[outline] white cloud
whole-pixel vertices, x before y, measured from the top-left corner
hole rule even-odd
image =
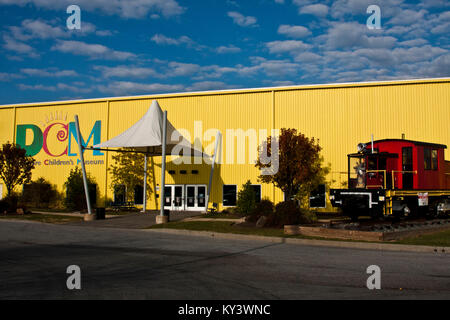
[[[323,17],[327,16],[329,10],[328,6],[321,4],[314,4],[312,5],[308,5],[299,9],[299,13],[304,14],[309,14],[314,15],[319,17]]]
[[[311,52],[303,52],[295,56],[295,61],[300,62],[307,63],[312,62],[316,62],[323,58],[319,55]]]
[[[8,73],[0,72],[0,82],[8,82],[14,80],[12,79],[17,79],[22,78],[22,76],[17,74],[12,73]]]
[[[133,82],[125,81],[116,81],[110,83],[106,85],[99,85],[97,88],[100,92],[110,94],[119,95],[123,95],[143,93],[159,93],[176,92],[183,91],[184,87],[181,85],[176,85],[153,83],[149,84]]]
[[[423,9],[419,11],[407,9],[401,11],[397,14],[392,17],[388,22],[389,25],[396,25],[394,26],[403,25],[410,25],[417,22],[423,20],[424,17],[427,13],[427,11]]]
[[[449,77],[450,75],[450,54],[446,54],[441,56],[440,56],[435,59],[431,62],[427,64],[422,68],[418,71],[421,72],[424,76],[435,77]]]
[[[161,34],[156,34],[150,39],[154,42],[159,45],[173,45],[178,46],[183,44],[188,45],[192,45],[194,42],[189,37],[185,36],[181,36],[178,38],[171,38]]]
[[[311,31],[305,27],[301,26],[281,25],[278,29],[278,34],[280,34],[293,38],[303,38],[307,36],[311,35]]]
[[[264,58],[260,57],[253,57],[252,61],[254,65],[252,66],[244,66],[240,65],[236,66],[236,71],[239,75],[247,77],[256,75],[261,72],[270,77],[279,77],[292,76],[297,74],[300,69],[298,64],[292,62],[288,60],[268,60]]]
[[[155,42],[156,44],[161,45],[185,46],[189,48],[192,48],[196,50],[202,50],[208,47],[201,45],[197,43],[187,36],[181,36],[177,38],[171,38],[166,36],[162,34],[155,34],[151,39],[151,41]]]
[[[266,43],[267,48],[268,48],[270,53],[274,54],[289,53],[294,53],[308,49],[312,46],[301,41],[299,40],[286,40],[284,41],[274,41]]]
[[[157,72],[151,68],[137,67],[125,65],[113,67],[99,66],[93,66],[94,70],[98,70],[102,73],[102,77],[107,78],[111,78],[115,77],[122,78],[146,78],[152,76],[157,76]]]
[[[335,0],[330,9],[330,13],[333,18],[344,19],[342,18],[363,15],[367,15],[366,10],[371,5],[377,5],[381,8],[382,22],[384,17],[390,17],[399,12],[404,1],[405,0]]]
[[[170,62],[169,65],[170,70],[166,73],[170,76],[176,77],[179,76],[189,76],[194,74],[200,71],[201,69],[200,65],[194,64],[175,62]]]
[[[228,12],[228,16],[232,18],[234,23],[242,27],[252,27],[256,26],[257,20],[255,17],[249,16],[245,16],[238,12]]]
[[[403,47],[415,47],[424,45],[428,43],[428,41],[422,38],[420,38],[416,39],[399,42],[398,45]]]
[[[164,17],[169,17],[181,15],[186,10],[179,5],[177,1],[173,0],[77,0],[76,3],[82,10],[91,11],[99,11],[108,15],[117,15],[124,18],[130,18],[141,19],[146,17],[150,13],[161,13]],[[36,7],[53,10],[65,10],[69,5],[73,4],[73,0],[60,0],[56,1],[52,0],[0,0],[0,5],[18,5],[23,6],[29,4],[34,4]]]
[[[31,85],[19,84],[18,86],[20,90],[29,90],[48,91],[52,92],[61,91],[69,91],[79,93],[88,93],[92,91],[94,89],[90,88],[83,88],[77,85],[70,85],[62,83],[59,83],[54,86],[47,86],[39,84],[37,85]]]
[[[229,85],[223,82],[219,81],[203,81],[201,82],[197,82],[186,88],[186,91],[202,91],[215,90],[219,90],[234,89],[239,87],[240,86]]]
[[[136,57],[136,55],[132,53],[128,52],[116,51],[109,48],[103,45],[97,44],[89,44],[84,42],[78,41],[68,41],[58,40],[57,43],[50,49],[57,51],[65,53],[69,53],[75,55],[86,56],[92,59],[122,60],[126,60],[131,59]]]
[[[22,22],[20,27],[14,26],[8,28],[16,39],[24,41],[36,38],[41,39],[50,39],[62,37],[67,37],[69,34],[62,29],[62,28],[58,26],[54,26],[50,25],[47,21],[41,20],[35,20],[27,19]]]
[[[94,24],[84,21],[82,21],[80,30],[69,30],[60,26],[57,21],[48,21],[40,19],[37,20],[27,19],[22,21],[20,26],[11,26],[7,28],[12,38],[22,41],[26,41],[34,39],[49,39],[68,38],[72,36],[85,36],[94,33],[99,36],[108,36],[112,35],[112,32],[107,30],[98,30]]]
[[[367,26],[353,22],[349,23],[346,22],[342,23],[338,23],[334,22],[326,35],[326,44],[328,49],[346,49],[358,47],[371,48],[392,48],[396,43],[397,39],[390,36],[367,36]]]
[[[17,41],[5,34],[3,38],[4,42],[4,43],[3,47],[8,50],[11,51],[21,54],[26,55],[31,58],[37,58],[40,56],[34,48],[29,45],[22,42]]]
[[[234,53],[238,53],[241,52],[241,49],[237,47],[233,46],[235,45],[232,45],[228,46],[221,46],[216,49],[216,52],[220,54]]]
[[[73,70],[60,70],[56,68],[40,69],[28,68],[24,68],[19,71],[24,74],[35,77],[65,77],[78,76],[77,72]]]
[[[292,86],[296,84],[292,81],[272,81],[271,80],[270,85],[278,87],[281,87]]]

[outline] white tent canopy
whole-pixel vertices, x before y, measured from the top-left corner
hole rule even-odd
[[[105,142],[94,146],[95,149],[112,148],[131,148],[136,151],[147,153],[150,155],[162,155],[162,145],[164,114],[157,101],[155,99],[147,112],[142,118],[126,131],[115,137]],[[190,150],[193,156],[203,156],[202,151],[197,149],[179,133],[169,121],[167,121],[167,137],[166,150],[167,154],[170,154],[176,145]]]
[[[192,144],[181,135],[167,119],[167,111],[163,112],[155,99],[147,112],[142,118],[126,131],[115,137],[103,143],[95,145],[92,149],[106,149],[110,151],[125,152],[118,149],[131,149],[127,151],[145,153],[144,184],[144,201],[143,212],[145,212],[147,196],[146,191],[148,156],[162,156],[161,191],[160,205],[161,217],[164,213],[164,197],[165,175],[166,154],[171,154],[177,145],[176,155],[187,156],[203,157],[204,153],[200,150],[196,149]],[[85,191],[89,214],[92,214],[89,198],[84,160],[83,149],[87,149],[79,142],[81,164],[83,173]],[[216,145],[213,158],[206,204],[208,203],[212,182],[212,178],[214,170],[215,160],[219,145],[218,140],[222,138],[219,131],[216,140]],[[75,116],[76,129],[78,140],[83,142],[79,127],[78,116]],[[187,149],[190,154],[183,154]]]

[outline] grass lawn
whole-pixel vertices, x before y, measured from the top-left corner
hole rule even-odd
[[[264,236],[281,237],[285,237],[283,229],[261,228],[253,228],[249,227],[235,226],[233,222],[219,221],[189,221],[187,222],[171,222],[167,224],[157,225],[150,227],[150,229],[161,229],[165,228],[172,229],[191,230],[196,231],[208,231],[220,233],[232,233],[236,234],[257,235]]]
[[[450,247],[450,230],[445,231],[433,234],[426,235],[422,235],[417,237],[409,238],[408,238],[395,242],[398,243],[410,245],[424,245],[431,246]]]
[[[127,211],[116,211],[108,210],[104,213],[107,215],[118,216],[134,214],[141,212],[139,210]]]
[[[148,229],[173,229],[199,231],[207,231],[219,233],[227,233],[276,237],[306,239],[312,239],[334,241],[357,242],[366,242],[368,241],[363,241],[321,238],[298,235],[293,236],[285,235],[283,229],[269,228],[257,228],[240,226],[236,226],[233,222],[217,221],[191,221],[183,222],[172,222],[165,224],[152,226]],[[430,235],[425,235],[412,238],[409,238],[394,242],[385,242],[392,244],[423,245],[428,246],[450,247],[450,230]]]
[[[203,214],[197,218],[219,219],[239,219],[243,217],[241,216],[236,214],[224,213],[212,213],[208,214]]]
[[[16,215],[6,215],[2,214],[1,216],[0,214],[0,220],[3,219],[24,220],[29,221],[34,221],[46,223],[58,224],[62,224],[71,222],[75,222],[82,221],[84,216],[80,215],[80,217],[68,216],[49,215],[43,214],[38,214]]]
[[[72,213],[73,211],[63,208],[62,209],[46,208],[30,208],[28,209],[32,212],[41,212],[58,213]]]

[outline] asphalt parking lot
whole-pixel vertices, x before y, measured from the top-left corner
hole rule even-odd
[[[320,247],[259,241],[207,238],[139,230],[55,225],[15,221],[0,221],[0,299],[229,299],[441,299],[450,299],[450,259],[449,254],[381,251],[341,248]],[[381,290],[369,290],[366,286],[368,275],[365,270],[371,265],[378,265],[381,270]],[[66,283],[69,276],[66,272],[69,265],[78,265],[81,271],[81,290],[68,290]]]

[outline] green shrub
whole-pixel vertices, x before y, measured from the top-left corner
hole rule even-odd
[[[15,213],[17,209],[19,200],[19,196],[16,193],[12,192],[11,195],[8,196],[1,200],[0,201],[0,213],[2,213],[2,215],[5,211],[8,213]]]
[[[60,196],[56,188],[43,178],[40,178],[35,181],[31,182],[30,184],[24,185],[21,200],[23,204],[36,208],[49,208],[51,204],[56,204]]]
[[[86,203],[82,172],[80,168],[77,167],[71,171],[67,180],[64,185],[66,191],[66,195],[64,203],[67,209],[74,210],[84,210],[88,208]],[[93,205],[96,203],[97,193],[97,185],[94,179],[88,175],[87,179],[91,205]]]
[[[315,215],[308,210],[303,209],[298,206],[296,201],[285,201],[277,204],[275,208],[275,212],[269,215],[265,226],[281,228],[285,225],[291,225],[304,224],[311,223],[315,221]]]
[[[275,206],[274,206],[273,202],[266,198],[261,200],[261,202],[257,203],[254,209],[247,218],[247,221],[253,222],[257,222],[258,220],[261,216],[265,216],[267,217],[273,214]]]
[[[236,206],[239,213],[244,216],[247,216],[255,209],[256,205],[256,196],[250,181],[247,181],[242,187],[238,194],[237,201],[237,206]]]
[[[8,203],[7,199],[1,199],[0,202],[0,214],[4,214],[3,213],[8,211],[9,207],[9,203]]]

